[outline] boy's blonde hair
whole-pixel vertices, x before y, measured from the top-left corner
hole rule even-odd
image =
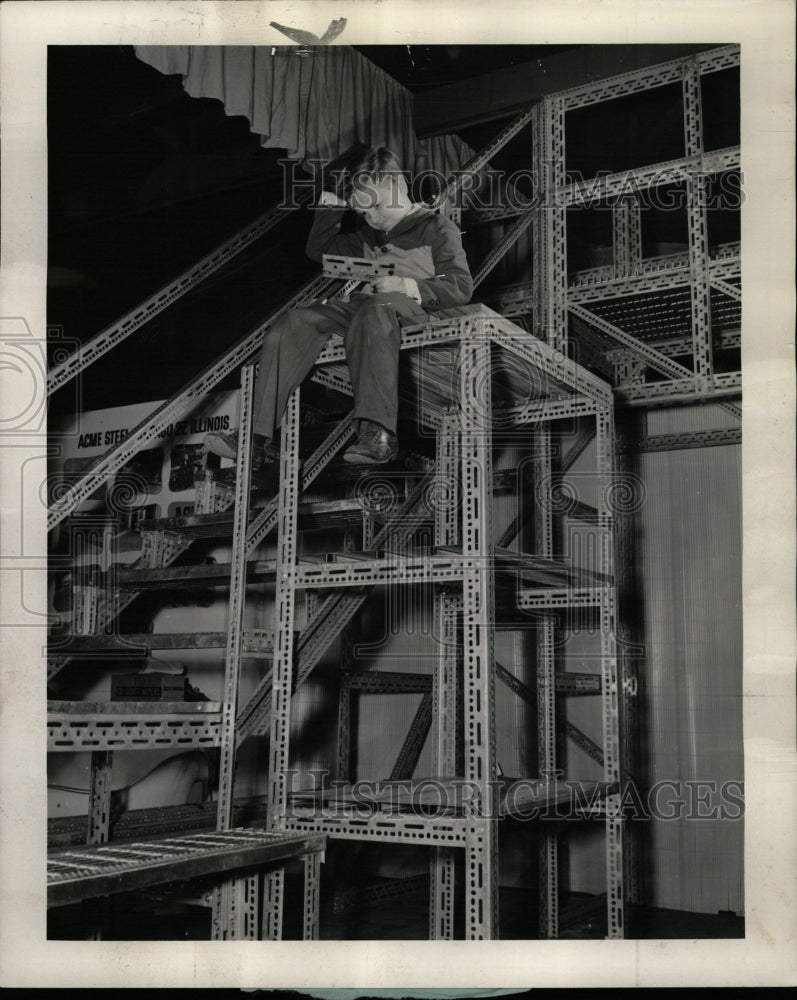
[[[347,194],[351,193],[353,186],[365,182],[365,187],[369,181],[379,182],[388,177],[406,177],[396,154],[386,147],[374,147],[364,152],[347,171]]]

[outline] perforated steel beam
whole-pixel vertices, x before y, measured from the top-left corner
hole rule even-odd
[[[79,480],[54,501],[50,508],[47,525],[48,531],[52,529],[150,442],[158,439],[166,427],[186,413],[215,386],[224,378],[253,356],[262,344],[264,333],[287,310],[319,297],[335,285],[329,279],[318,277],[307,283],[252,332],[243,338],[226,353],[206,368],[172,397],[163,403],[133,429],[125,440],[98,458]]]
[[[710,388],[713,381],[713,360],[711,332],[710,263],[709,257],[707,205],[707,179],[705,171],[692,171],[686,179],[686,199],[688,230],[688,243],[694,372],[699,388]],[[683,64],[682,83],[685,139],[685,151],[688,158],[705,159],[704,150],[700,77],[700,63],[696,60],[688,60]]]
[[[91,705],[84,709],[78,704],[66,711],[62,708],[47,709],[47,751],[71,752],[153,748],[207,748],[219,746],[221,741],[221,712],[217,709],[211,712],[200,711],[193,703],[180,712],[168,711],[168,707],[155,704],[148,710],[137,709],[123,714],[118,711],[103,712],[101,706]],[[105,708],[113,709],[113,704]]]
[[[552,617],[546,615],[538,624],[536,648],[536,662],[537,758],[539,775],[556,775],[557,763],[555,678],[555,623]],[[554,523],[552,502],[544,500],[552,487],[552,452],[550,431],[544,427],[536,432],[534,444],[535,459],[533,465],[536,498],[534,528],[536,554],[549,558],[554,550]],[[544,828],[540,836],[539,877],[540,881],[539,910],[540,933],[543,938],[554,939],[558,937],[559,871],[559,846],[557,832]]]
[[[246,547],[252,459],[252,417],[254,409],[253,395],[255,376],[254,365],[248,364],[241,368],[239,443],[236,464],[236,480],[234,500],[234,518],[231,554],[231,567],[222,712],[223,721],[221,741],[217,819],[217,829],[226,830],[232,827],[236,740],[235,731],[241,659],[243,648],[243,627],[246,587],[247,552]]]
[[[445,187],[437,204],[442,205],[447,202],[453,203],[463,184],[464,179],[470,174],[475,174],[485,167],[493,156],[506,146],[508,142],[530,123],[533,112],[533,107],[525,110],[496,135],[494,139],[468,160],[462,168],[456,171]]]
[[[648,188],[689,182],[697,172],[702,177],[740,168],[741,154],[739,145],[711,152],[690,154],[685,157],[649,165],[624,172],[609,174],[599,174],[587,180],[577,180],[560,189],[558,196],[564,206],[595,205],[613,198],[625,196],[630,191],[641,193]]]
[[[684,366],[659,353],[655,348],[629,334],[582,306],[570,304],[568,308],[573,315],[621,343],[644,359],[651,367],[673,379],[687,379],[693,377],[693,373]]]
[[[287,808],[290,731],[290,708],[292,688],[295,598],[295,571],[298,546],[299,450],[299,388],[290,395],[283,420],[280,459],[279,516],[277,551],[278,572],[274,601],[274,627],[275,637],[271,687],[271,711],[267,787],[268,828],[274,832],[284,830]],[[264,937],[274,940],[282,937],[282,897],[284,890],[284,870],[268,874],[265,878],[264,923]]]
[[[463,624],[463,673],[465,776],[478,790],[478,807],[468,819],[465,866],[466,876],[465,902],[466,938],[490,940],[498,937],[498,891],[496,811],[491,800],[496,776],[493,654],[494,630],[494,571],[492,565],[492,459],[490,389],[491,356],[489,331],[483,325],[462,342],[460,361],[461,450],[463,494],[461,532],[463,554],[481,563],[479,568],[465,569],[462,576]]]
[[[533,309],[539,336],[560,353],[565,353],[568,336],[567,293],[566,209],[561,193],[565,178],[565,108],[561,98],[548,99],[542,102],[532,149],[535,166],[542,172],[541,206],[538,210],[534,249]],[[554,773],[556,760],[555,728],[554,649],[555,636],[553,618],[545,617],[538,624],[536,647],[537,717],[537,753],[539,774]],[[556,834],[544,828],[540,836],[539,871],[539,924],[541,937],[552,938],[558,937],[558,843]],[[542,426],[535,430],[533,469],[535,498],[544,497],[552,487],[552,452],[550,427]],[[537,501],[534,513],[535,555],[550,558],[554,549],[552,504]]]
[[[341,682],[350,691],[363,691],[369,693],[383,694],[404,693],[429,693],[432,689],[432,676],[425,674],[406,673],[381,671],[352,671],[342,675]]]
[[[741,393],[741,372],[726,374],[714,374],[712,387],[698,390],[694,389],[694,378],[650,383],[640,386],[617,386],[614,391],[619,405],[632,406],[643,406],[660,405],[683,402],[694,402],[716,400],[737,396]]]
[[[434,616],[437,638],[433,695],[434,699],[433,728],[435,773],[444,777],[456,774],[457,758],[457,717],[459,681],[457,667],[457,620],[462,607],[461,597],[438,589],[435,594]],[[453,940],[456,884],[455,875],[455,852],[450,848],[435,848],[430,856],[430,891],[429,936],[431,940]],[[441,543],[457,536],[455,529],[443,515],[437,517],[435,536]],[[449,455],[446,441],[438,439],[438,473],[446,468]]]
[[[641,207],[638,197],[623,198],[614,206],[612,215],[613,229],[613,265],[615,277],[624,277],[636,272],[641,265],[642,256],[641,235]]]
[[[612,77],[604,81],[593,81],[587,85],[571,88],[562,92],[561,96],[567,110],[578,108],[680,81],[684,59],[678,59]],[[729,45],[699,53],[689,59],[696,61],[700,74],[706,74],[738,66],[740,61],[740,47],[736,45]]]
[[[729,427],[714,430],[696,431],[667,434],[647,435],[632,443],[631,447],[634,452],[652,452],[678,450],[716,446],[724,446],[740,444],[742,439],[742,427]]]
[[[461,595],[446,592],[443,588],[436,588],[434,596],[434,618],[437,640],[433,681],[433,756],[436,774],[447,777],[457,773],[458,740],[458,695],[461,691],[457,667],[458,618],[462,608]],[[434,507],[434,545],[457,545],[460,540],[459,512],[461,500],[461,489],[459,463],[459,422],[455,414],[449,414],[437,431],[435,474],[438,501]],[[453,940],[456,896],[456,854],[452,848],[434,848],[430,856],[430,883],[429,936],[431,940]]]
[[[304,882],[302,940],[318,940],[320,935],[319,916],[320,912],[320,868],[324,856],[319,853],[305,855],[304,866]]]
[[[741,301],[741,289],[718,278],[710,278],[710,285],[727,296],[737,301]]]
[[[432,724],[432,697],[431,692],[426,692],[423,696],[389,777],[396,780],[408,779],[412,778],[425,742]]]
[[[112,786],[111,782],[112,774],[113,752],[106,750],[92,752],[91,759],[87,843],[94,844],[100,844],[108,841],[110,829],[110,811]]]
[[[601,598],[601,588],[569,588],[532,590],[518,589],[516,596],[516,604],[519,609],[529,610],[564,609],[580,607],[594,607],[599,605]]]
[[[534,214],[531,210],[521,215],[504,236],[501,241],[487,256],[482,262],[473,277],[473,283],[474,289],[483,282],[486,277],[490,274],[497,264],[516,243],[533,222]]]
[[[602,680],[602,721],[604,760],[604,780],[611,786],[618,787],[621,775],[620,756],[620,731],[617,650],[616,636],[617,628],[614,586],[603,588],[600,611],[601,672]],[[597,416],[596,427],[597,472],[603,485],[598,500],[599,568],[602,573],[614,574],[614,515],[611,504],[612,478],[616,467],[614,454],[615,442],[613,410],[608,409]],[[608,938],[624,937],[624,902],[623,817],[619,807],[620,796],[612,793],[606,798],[606,853]]]
[[[417,815],[400,816],[384,813],[368,816],[353,812],[347,815],[343,809],[338,816],[327,812],[317,816],[313,811],[291,805],[285,823],[286,831],[306,834],[324,834],[333,839],[401,843],[435,847],[464,847],[470,833],[470,822],[464,818]]]
[[[75,352],[51,368],[47,379],[49,395],[60,388],[99,358],[119,344],[128,336],[200,283],[284,219],[289,216],[290,210],[274,206],[254,222],[240,231],[195,264],[176,279],[160,289],[113,324],[92,338]],[[309,200],[310,192],[303,191],[293,197],[300,206]]]

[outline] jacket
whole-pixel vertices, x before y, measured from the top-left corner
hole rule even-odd
[[[375,230],[359,217],[354,232],[341,235],[340,230],[344,215],[348,209],[335,206],[321,206],[314,209],[314,217],[306,247],[307,256],[320,262],[324,254],[370,258],[395,263],[395,275],[416,279],[423,307],[433,309],[466,304],[472,295],[473,283],[458,228],[451,220],[421,206],[386,233]]]

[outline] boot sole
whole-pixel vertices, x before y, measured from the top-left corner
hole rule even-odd
[[[356,454],[352,455],[344,454],[343,460],[349,464],[370,465],[379,465],[388,463],[392,461],[396,458],[396,454],[390,455],[382,459],[376,459],[361,455]]]
[[[234,459],[237,457],[237,451],[224,442],[222,439],[209,435],[204,442],[206,449],[211,453],[219,457]]]

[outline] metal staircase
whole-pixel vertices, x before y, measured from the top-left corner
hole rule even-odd
[[[472,940],[498,937],[497,823],[553,812],[602,822],[605,830],[607,937],[624,937],[627,863],[623,853],[623,788],[634,768],[620,724],[633,722],[634,666],[616,640],[619,626],[616,593],[628,566],[615,555],[615,410],[679,401],[732,399],[741,392],[739,372],[714,372],[714,355],[738,345],[740,259],[738,245],[723,245],[710,256],[705,209],[697,197],[688,202],[690,243],[687,253],[642,260],[638,198],[627,196],[629,176],[638,189],[675,179],[699,186],[707,174],[739,167],[739,148],[705,153],[702,140],[699,76],[739,64],[738,47],[729,46],[545,98],[509,125],[449,183],[438,206],[457,218],[456,198],[467,170],[480,170],[509,140],[530,127],[533,163],[550,163],[531,207],[470,212],[469,226],[518,217],[474,273],[477,287],[529,227],[532,232],[534,282],[501,289],[489,302],[440,313],[403,328],[401,348],[407,360],[402,406],[423,437],[434,439],[434,458],[416,454],[390,469],[400,500],[387,514],[365,507],[355,492],[329,501],[312,495],[312,485],[330,470],[354,431],[349,417],[340,420],[311,452],[299,455],[310,425],[302,425],[299,389],[292,395],[282,427],[278,482],[265,506],[251,507],[249,449],[254,357],[268,328],[285,310],[352,287],[321,275],[306,284],[255,329],[165,402],[53,501],[47,526],[71,531],[71,515],[107,480],[234,370],[241,369],[241,445],[232,483],[211,471],[196,483],[195,513],[141,524],[142,556],[131,568],[91,576],[74,585],[70,628],[51,637],[48,674],[53,677],[74,657],[120,647],[108,629],[141,592],[190,582],[230,588],[227,632],[177,636],[128,636],[148,648],[224,648],[224,693],[222,702],[168,705],[49,703],[49,749],[92,751],[88,841],[98,845],[109,838],[110,769],[114,750],[159,746],[218,748],[220,757],[216,828],[226,832],[237,824],[233,794],[236,750],[250,736],[268,736],[266,827],[270,833],[324,834],[335,840],[414,844],[430,848],[430,938],[452,938],[457,895],[464,897],[465,935]],[[564,117],[568,110],[676,81],[683,83],[686,157],[600,179],[599,189],[569,181],[565,173]],[[362,673],[351,668],[351,627],[376,587],[420,587],[430,601],[438,642],[433,674]],[[290,786],[291,699],[334,641],[350,660],[341,681],[335,785]],[[350,699],[353,690],[419,692],[422,700],[391,772],[363,815],[349,771]],[[53,370],[50,389],[57,389],[239,250],[271,229],[283,216],[274,209]],[[537,713],[537,775],[507,779],[499,774],[495,744],[495,679],[499,679]],[[567,275],[566,208],[614,196],[614,265]],[[492,470],[495,443],[510,439],[527,447],[534,498],[500,532],[493,522],[494,496],[517,489],[517,476]],[[214,896],[214,937],[258,936],[258,879],[226,883]],[[560,831],[541,819],[540,937],[559,936]],[[501,627],[534,636],[536,691],[495,659],[494,632]],[[599,674],[564,670],[559,638],[587,619],[595,625]],[[582,782],[576,799],[564,781],[561,739],[564,734],[602,767],[602,780]],[[560,695],[577,692],[600,699],[601,745],[566,718]],[[275,586],[273,625],[267,629],[244,629],[246,585],[266,580]],[[568,472],[594,441],[597,502],[588,505],[561,491]],[[345,395],[351,393],[341,340],[333,337],[319,358],[312,379]],[[284,873],[265,875],[262,935],[281,937]],[[196,538],[230,538],[230,564],[183,564]],[[246,704],[239,704],[240,658],[254,653],[272,661]],[[302,531],[319,523],[344,536],[339,547],[312,558],[301,547]],[[428,802],[429,786],[412,780],[427,737],[431,736],[437,801]],[[578,522],[592,546],[586,567],[565,550],[566,527]],[[258,549],[276,528],[276,556],[265,560]],[[307,624],[297,629],[297,601],[307,602]],[[458,851],[465,860],[463,882],[456,877]],[[309,874],[314,895],[318,868]]]

